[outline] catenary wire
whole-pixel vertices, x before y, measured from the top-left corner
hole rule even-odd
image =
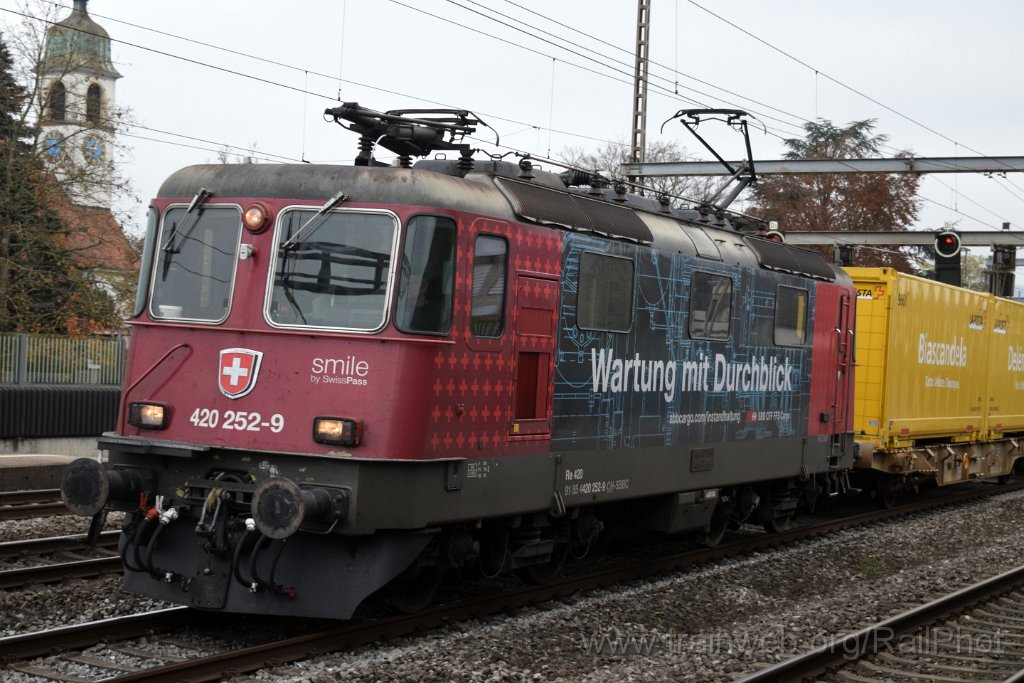
[[[281,87],[305,94],[310,94],[327,99],[331,99],[327,96],[316,93],[304,88],[299,88],[265,78],[244,73],[233,69],[229,69],[197,60],[183,57],[152,48],[122,40],[117,40],[117,42],[134,47],[138,49],[150,51],[163,56],[180,59],[187,62],[203,66],[224,72],[233,75],[258,81],[264,83]],[[248,55],[235,51],[229,49],[211,45],[207,43],[201,43],[200,41],[196,41],[178,36],[154,29],[148,29],[145,27],[138,27],[158,33],[175,37],[184,40],[226,51],[227,52],[241,55],[255,59],[257,59],[280,66],[297,70],[302,70],[301,67],[296,67],[284,64],[280,62],[276,62],[273,60],[269,60],[251,55]],[[411,97],[418,100],[430,102],[434,104],[438,104],[440,106],[447,106],[442,103],[432,102],[432,101],[398,92],[372,86],[368,84],[351,81],[347,79],[340,79],[335,76],[330,76],[312,71],[307,71],[310,73],[329,78],[333,80],[343,80],[346,82],[350,82],[361,87],[365,87],[394,94],[405,97]],[[588,136],[584,136],[566,131],[560,131],[556,130],[559,134],[563,134],[606,143],[611,144],[623,144],[613,141],[605,140]],[[527,124],[502,117],[488,114],[488,116],[493,119],[510,121],[533,128],[543,130],[544,126],[539,126],[532,124]],[[592,69],[568,62],[564,62],[581,69],[593,72],[600,76],[611,78],[619,82],[627,83],[627,81],[623,81],[606,74],[595,72]],[[41,19],[37,17],[33,17],[24,13],[6,9],[7,8],[0,8],[10,13],[22,16],[29,19],[43,21],[49,23],[56,23],[45,19]],[[286,160],[293,161],[292,157],[288,157],[283,155],[276,155],[268,153],[262,153],[264,158],[275,157]],[[440,20],[448,22],[469,30],[473,30],[473,29],[436,15],[430,15]],[[497,37],[494,38],[510,44],[516,47],[529,50],[536,53],[537,51],[518,45]],[[707,105],[688,98],[679,97],[684,101],[696,104],[701,104],[706,107]],[[415,11],[421,11],[423,10],[418,10],[395,0],[391,1]],[[243,146],[223,145],[232,149],[238,149],[243,150],[247,148]],[[180,135],[167,131],[154,131],[169,135]],[[146,127],[135,124],[127,124],[144,130]],[[210,144],[220,144],[212,141],[202,140],[200,141]],[[591,59],[591,61],[597,61],[590,58],[578,53],[574,53],[587,59]],[[120,22],[127,25],[138,26],[137,24],[132,24],[129,22]],[[721,99],[706,93],[700,93],[712,97],[715,99]],[[153,139],[151,138],[146,138],[137,135],[133,136],[142,139]],[[933,200],[924,197],[928,201],[941,205]],[[189,139],[191,136],[181,135],[184,139]],[[786,113],[787,115],[794,116],[794,118],[800,118],[795,115]],[[778,137],[783,137],[775,133],[770,133]],[[121,21],[111,18],[109,18],[114,21]],[[782,122],[788,125],[793,125],[786,122]],[[730,92],[723,89],[719,88],[725,92]],[[566,49],[559,46],[554,46],[563,49]],[[685,74],[681,74],[687,77],[691,77]],[[717,87],[710,83],[711,87]],[[955,209],[954,209],[958,213],[962,213]],[[207,148],[198,148],[202,150]],[[961,214],[967,217],[966,214]],[[622,49],[621,47],[616,49]],[[537,54],[543,54],[542,52]],[[552,59],[556,59],[553,56]],[[502,145],[500,146],[504,147],[506,146]],[[741,97],[741,95],[736,95]],[[454,4],[458,3],[451,3]]]

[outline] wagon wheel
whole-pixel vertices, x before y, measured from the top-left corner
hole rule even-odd
[[[552,582],[560,572],[563,566],[569,550],[569,544],[564,542],[556,544],[552,552],[550,559],[544,563],[529,565],[515,569],[516,575],[527,584],[536,585],[544,585]]]
[[[884,509],[890,509],[894,507],[896,499],[896,486],[892,479],[887,478],[883,478],[876,481],[875,491],[876,497],[880,506]]]
[[[392,606],[401,613],[412,614],[425,608],[430,604],[444,576],[443,570],[435,566],[415,566],[408,569],[392,581],[389,585],[389,600]]]
[[[996,480],[999,485],[1004,485],[1008,483],[1011,479],[1011,474],[1004,474],[997,476]]]

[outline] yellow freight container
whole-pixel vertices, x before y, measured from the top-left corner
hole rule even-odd
[[[993,298],[993,305],[989,361],[988,396],[988,439],[997,439],[1006,434],[1024,431],[1024,304],[1000,298]]]
[[[988,401],[986,379],[989,369],[987,350],[990,326],[991,296],[900,273],[888,268],[848,268],[858,292],[855,387],[855,437],[866,446],[881,450],[904,448],[927,443],[977,441],[986,430],[984,410]]]

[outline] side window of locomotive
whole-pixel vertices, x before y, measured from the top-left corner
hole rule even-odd
[[[234,207],[207,207],[199,206],[188,214],[185,207],[170,208],[164,216],[157,249],[149,311],[151,317],[167,320],[181,319],[204,322],[221,322],[227,317],[237,259],[241,227],[240,211]]]
[[[381,328],[386,320],[387,290],[397,227],[394,217],[390,214],[349,211],[333,211],[317,219],[313,210],[292,210],[284,213],[281,221],[268,320],[275,324],[371,331]]]
[[[408,224],[401,264],[398,299],[395,322],[398,328],[407,332],[435,334],[447,334],[451,329],[454,285],[456,226],[450,218],[430,216],[415,216]]]
[[[692,277],[690,295],[689,336],[696,339],[727,340],[730,332],[732,284],[731,277],[701,272],[694,272]]]
[[[508,247],[505,239],[496,236],[482,235],[475,239],[472,277],[471,332],[474,337],[501,337],[504,328],[507,257]]]
[[[806,290],[780,285],[777,292],[774,328],[774,341],[776,345],[785,346],[800,346],[806,343],[806,336],[808,301],[808,294]]]
[[[633,308],[634,278],[634,262],[630,259],[589,252],[584,252],[580,257],[577,315],[577,324],[580,329],[617,332],[626,332],[631,328]]]
[[[136,299],[133,311],[132,317],[137,317],[145,311],[149,284],[153,269],[153,261],[159,221],[159,213],[156,208],[151,206],[148,211],[146,232],[142,256],[142,260],[137,288]]]

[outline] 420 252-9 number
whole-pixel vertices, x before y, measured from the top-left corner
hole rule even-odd
[[[261,413],[229,410],[224,412],[222,421],[219,409],[197,408],[188,419],[195,426],[201,428],[218,428],[232,430],[258,432],[266,428],[275,433],[279,433],[283,430],[285,421],[283,415],[275,413],[265,420]]]

